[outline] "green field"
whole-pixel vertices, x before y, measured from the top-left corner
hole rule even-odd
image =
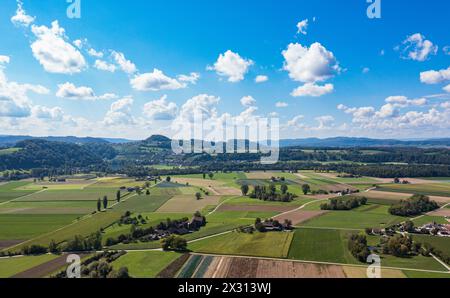
[[[90,201],[50,201],[24,202],[14,201],[6,204],[0,205],[0,214],[87,214],[92,212],[96,210],[96,206]]]
[[[37,266],[43,264],[52,260],[58,258],[58,256],[52,255],[43,255],[39,256],[29,256],[12,258],[8,258],[0,259],[0,278],[8,278],[25,271]]]
[[[416,226],[420,226],[434,222],[438,223],[439,224],[448,224],[448,222],[444,217],[430,216],[425,215],[427,216],[422,216],[415,219],[413,221],[415,225]]]
[[[403,222],[404,218],[388,214],[388,206],[379,206],[375,208],[371,208],[370,206],[365,206],[349,211],[332,211],[321,216],[310,220],[301,225],[311,227],[341,228],[348,229],[364,229],[370,227],[374,228],[377,227],[381,228],[389,226],[393,224]]]
[[[450,183],[432,183],[428,184],[419,184],[399,185],[395,184],[389,185],[384,185],[377,189],[380,191],[398,192],[403,193],[407,193],[424,195],[437,196],[443,196],[450,197]]]
[[[352,233],[348,231],[330,230],[304,229],[297,229],[294,234],[293,240],[290,247],[288,257],[291,259],[314,261],[332,262],[339,263],[354,263],[355,261],[346,248],[345,234]]]
[[[115,201],[117,189],[101,188],[87,188],[82,190],[49,190],[38,192],[29,196],[16,200],[19,201],[30,201],[34,202],[41,201],[96,201],[106,195],[110,200]],[[126,194],[124,191],[122,195]],[[92,204],[95,206],[95,203]]]
[[[287,256],[290,244],[294,233],[273,232],[275,233],[257,233],[251,234],[232,232],[227,234],[203,240],[189,244],[189,249],[195,252],[230,255],[259,256],[265,257],[284,258]]]
[[[0,156],[5,155],[7,155],[15,153],[21,150],[21,148],[9,148],[5,149],[0,149]]]
[[[293,259],[313,261],[338,263],[347,264],[362,264],[355,259],[348,250],[348,237],[355,231],[337,230],[309,229],[305,228],[296,230],[289,252],[289,258]],[[381,266],[392,267],[430,270],[445,271],[445,268],[431,257],[425,257],[420,255],[408,258],[400,258],[383,254],[381,257]],[[378,241],[377,237],[368,237],[369,245],[375,245]]]
[[[171,198],[171,196],[153,195],[148,196],[144,194],[140,196],[135,196],[127,200],[120,204],[115,207],[115,210],[121,212],[131,211],[136,212],[153,212],[158,209]]]
[[[22,215],[2,214],[0,217],[0,240],[27,240],[55,230],[71,223],[79,216],[75,215]]]
[[[76,222],[65,225],[59,229],[54,228],[48,230],[48,233],[39,236],[16,247],[15,246],[15,251],[27,245],[37,244],[47,246],[53,240],[58,243],[60,243],[72,238],[76,235],[87,236],[98,231],[103,228],[106,228],[112,224],[120,218],[121,214],[116,212],[109,211],[107,212],[102,212],[82,219]],[[18,232],[22,231],[24,229],[20,229]]]
[[[17,190],[17,188],[19,188],[29,184],[31,182],[9,182],[0,186],[0,203],[5,202],[25,196],[26,196],[31,194],[35,192],[31,190]]]
[[[180,254],[173,252],[147,251],[149,252],[130,252],[120,258],[112,263],[114,269],[118,270],[122,267],[127,267],[129,271],[130,276],[136,278],[153,278],[166,267],[175,260],[180,257]]]
[[[450,256],[450,238],[441,237],[437,237],[426,235],[413,235],[413,239],[418,242],[422,243],[426,244],[425,243],[429,244],[436,249],[441,251],[447,255]]]

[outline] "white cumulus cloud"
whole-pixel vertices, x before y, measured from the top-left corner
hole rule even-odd
[[[177,79],[171,78],[167,76],[160,70],[154,68],[153,72],[149,73],[140,74],[131,79],[130,82],[132,86],[135,90],[142,91],[149,91],[170,90],[174,90],[188,87],[186,83],[178,81]]]
[[[321,82],[331,78],[337,73],[339,73],[340,69],[339,64],[333,53],[317,42],[308,47],[297,43],[294,43],[289,44],[288,48],[282,52],[285,60],[283,69],[288,71],[291,79],[305,83],[310,83]]]
[[[297,97],[303,97],[307,96],[314,97],[319,97],[333,92],[334,90],[334,85],[332,84],[326,84],[322,86],[311,83],[306,83],[306,84],[295,89],[291,94],[292,96]]]
[[[64,29],[60,27],[58,21],[53,21],[51,27],[32,25],[31,29],[36,38],[36,40],[30,45],[34,56],[44,68],[47,71],[53,73],[72,74],[81,72],[86,66],[86,61],[80,52],[71,44],[67,40]]]
[[[11,22],[17,26],[23,26],[27,27],[35,21],[35,17],[29,16],[23,8],[23,4],[22,1],[18,0],[20,1],[17,1],[18,8],[17,6],[16,14],[11,18]]]
[[[105,125],[115,126],[126,125],[130,125],[136,123],[132,115],[131,109],[134,101],[132,97],[126,97],[111,104],[110,108],[106,114],[103,121]]]
[[[450,80],[450,67],[446,68],[448,69],[445,69],[437,71],[433,70],[422,72],[420,74],[420,79],[422,83],[429,84],[438,84],[448,80]]]
[[[149,102],[144,105],[143,112],[146,116],[152,120],[160,121],[165,120],[171,120],[175,118],[178,110],[177,106],[175,103],[167,101],[167,95],[163,95],[160,99]]]
[[[112,51],[112,57],[113,59],[120,68],[123,71],[128,74],[133,74],[137,72],[137,69],[135,64],[129,60],[127,60],[124,54],[120,52],[114,51]]]
[[[116,70],[117,69],[115,65],[114,64],[110,64],[105,61],[97,59],[95,62],[94,66],[96,69],[110,72],[114,73]]]
[[[402,52],[402,58],[423,62],[428,59],[432,55],[436,55],[438,50],[438,46],[434,45],[430,40],[427,40],[425,36],[420,33],[416,33],[409,36],[403,41],[402,45],[397,48]]]
[[[241,102],[240,100],[242,106],[246,107],[250,107],[255,105],[256,104],[256,100],[251,96],[245,96],[241,98]]]
[[[56,94],[57,97],[75,100],[106,100],[118,98],[115,94],[109,93],[99,96],[96,95],[92,88],[83,86],[77,87],[72,83],[66,82],[66,83],[58,85],[58,90]]]
[[[297,25],[297,29],[298,29],[297,33],[300,34],[307,35],[308,21],[308,19],[307,19],[300,21]]]
[[[250,66],[251,66],[255,63],[251,60],[243,58],[237,53],[233,53],[230,49],[223,54],[220,54],[216,62],[213,67],[208,67],[208,69],[213,70],[220,76],[228,77],[228,81],[233,83],[238,82],[243,80],[245,75],[248,71]]]

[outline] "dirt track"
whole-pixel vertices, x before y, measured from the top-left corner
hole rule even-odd
[[[0,249],[2,249],[10,247],[18,244],[25,241],[21,240],[3,240],[1,241],[0,242]]]
[[[12,277],[13,278],[40,278],[45,277],[63,267],[67,265],[66,260],[67,256],[63,255],[62,256],[40,265],[20,273]]]
[[[311,219],[322,215],[328,212],[326,211],[310,211],[294,210],[294,211],[286,213],[275,217],[273,218],[281,222],[282,222],[286,219],[291,220],[294,226],[295,225],[296,225],[304,222]]]

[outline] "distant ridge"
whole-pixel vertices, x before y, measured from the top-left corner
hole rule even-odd
[[[83,137],[66,136],[62,137],[56,137],[52,136],[44,137],[20,136],[0,135],[0,146],[3,147],[14,146],[18,142],[26,140],[36,140],[34,139],[42,140],[58,142],[73,143],[77,144],[100,143],[109,143],[114,144],[132,142],[132,141],[125,139],[105,138]]]
[[[345,137],[336,137],[332,138],[324,138],[286,139],[280,140],[280,147],[338,147],[342,148],[361,147],[390,147],[394,146],[399,147],[450,147],[450,138],[414,140],[380,139]],[[153,135],[146,139],[141,141],[130,140],[123,138],[110,138],[80,137],[69,136],[57,137],[52,136],[44,137],[21,136],[0,135],[0,147],[10,147],[23,140],[38,139],[44,140],[79,144],[96,143],[122,144],[136,142],[142,142],[155,147],[170,148],[171,144],[171,139],[165,136],[159,135]]]

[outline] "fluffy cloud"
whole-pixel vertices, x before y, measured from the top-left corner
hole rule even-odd
[[[64,114],[63,110],[59,107],[47,108],[49,107],[41,106],[33,106],[31,110],[31,115],[36,118],[45,119],[49,119],[55,121],[60,121],[64,119]]]
[[[160,121],[161,120],[171,120],[175,118],[178,110],[177,106],[175,103],[167,101],[167,95],[164,96],[157,100],[151,101],[145,104],[143,109],[143,113],[152,120]]]
[[[365,74],[369,73],[370,72],[370,68],[366,67],[364,69],[363,67],[362,73]]]
[[[307,19],[300,21],[297,25],[297,29],[298,29],[297,33],[300,34],[307,35],[308,21],[308,19]]]
[[[445,131],[450,128],[450,108],[444,104],[422,111],[410,110],[402,111],[403,108],[424,107],[427,103],[426,99],[421,98],[417,99],[409,99],[403,96],[394,96],[386,98],[386,104],[376,111],[374,107],[350,108],[343,105],[338,106],[339,109],[353,116],[352,122],[359,125],[354,125],[352,129],[358,129],[367,133],[368,131],[375,132],[381,132],[385,134],[389,133],[397,136],[400,132],[409,134],[414,133],[416,136],[419,132],[419,128],[421,133],[425,132],[430,133],[435,132],[441,129]],[[444,110],[437,109],[442,107]]]
[[[15,82],[9,81],[4,73],[2,68],[0,68],[0,117],[27,117],[30,115],[32,104],[28,97],[28,93],[31,92],[38,94],[48,94],[50,90],[40,85],[22,84]]]
[[[115,126],[126,125],[130,125],[136,123],[132,115],[131,110],[134,100],[130,97],[126,97],[113,103],[105,116],[104,121],[103,121],[105,125]]]
[[[154,69],[153,72],[136,75],[130,82],[132,86],[135,90],[144,91],[174,90],[188,87],[187,84],[179,81],[177,79],[171,78],[167,76],[161,71],[157,69]]]
[[[233,53],[230,49],[223,54],[220,54],[218,59],[216,63],[215,63],[213,67],[208,67],[209,70],[215,70],[218,75],[221,76],[228,77],[228,82],[238,82],[243,80],[245,75],[248,71],[250,66],[254,65],[254,61],[243,58],[237,53]]]
[[[396,48],[401,51],[403,59],[409,59],[422,62],[428,59],[432,55],[437,55],[438,47],[433,44],[430,40],[426,40],[425,36],[419,33],[417,33],[410,36],[408,36],[401,46]]]
[[[112,57],[115,62],[120,68],[123,71],[128,74],[133,74],[137,72],[137,69],[135,64],[129,60],[126,59],[124,54],[120,52],[114,51],[112,51]]]
[[[11,22],[17,26],[23,26],[27,27],[35,21],[35,17],[29,16],[23,8],[23,4],[21,0],[17,1],[18,6],[16,12],[16,14],[11,18]]]
[[[100,58],[101,58],[105,55],[101,52],[99,52],[92,48],[88,50],[88,54],[93,57]]]
[[[259,75],[255,78],[255,82],[257,83],[261,83],[266,82],[269,80],[268,76],[263,75]]]
[[[385,99],[385,100],[388,104],[392,104],[398,107],[418,106],[423,106],[427,104],[427,99],[425,98],[411,99],[409,99],[405,96],[391,96]]]
[[[276,105],[277,108],[284,108],[288,107],[288,103],[284,102],[277,102]]]
[[[331,93],[334,91],[334,85],[332,84],[327,84],[322,86],[311,83],[308,83],[295,89],[291,94],[292,96],[297,97],[306,97],[304,96],[318,97]]]
[[[47,71],[53,73],[72,74],[81,72],[86,66],[86,61],[80,52],[71,44],[67,40],[64,29],[59,26],[58,21],[53,21],[51,27],[32,25],[31,29],[36,38],[36,40],[30,45],[34,56],[44,68]]]
[[[305,83],[310,83],[321,82],[331,78],[340,71],[339,63],[337,61],[333,53],[329,51],[319,43],[317,42],[312,44],[309,48],[297,43],[289,45],[287,49],[282,52],[285,60],[283,69],[288,71],[290,76],[293,80]]]
[[[114,73],[116,70],[116,66],[114,64],[110,64],[102,60],[98,60],[98,58],[95,62],[94,67],[97,69]]]
[[[195,72],[193,72],[188,75],[180,75],[177,77],[179,81],[188,83],[192,84],[196,84],[199,79],[200,79],[200,74]]]
[[[241,101],[240,100],[242,106],[246,107],[250,107],[255,105],[256,104],[256,100],[251,96],[246,96],[242,98]]]
[[[429,84],[436,84],[441,83],[445,81],[450,80],[450,67],[446,68],[448,69],[445,69],[437,71],[433,70],[422,72],[420,74],[420,79],[422,83]]]
[[[109,93],[100,96],[96,96],[92,88],[83,86],[79,87],[76,86],[72,83],[66,82],[66,83],[58,85],[58,90],[56,94],[57,97],[75,100],[106,100],[118,98],[115,94]]]

